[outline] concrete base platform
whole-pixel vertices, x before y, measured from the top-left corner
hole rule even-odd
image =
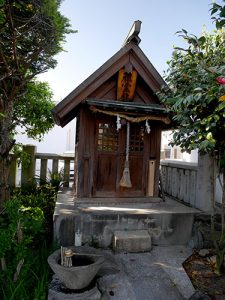
[[[113,247],[114,251],[119,252],[146,252],[151,250],[151,237],[148,232],[147,230],[138,230],[134,231],[116,231],[114,232],[113,241]]]
[[[155,245],[186,245],[191,237],[194,214],[199,213],[200,211],[182,204],[169,198],[166,199],[166,202],[145,203],[141,203],[140,199],[136,198],[136,202],[132,203],[124,203],[112,202],[107,204],[98,202],[97,205],[94,203],[75,203],[71,194],[67,192],[58,195],[54,216],[54,234],[60,245],[66,246],[70,245],[74,245],[75,239],[75,233],[79,231],[82,235],[82,243],[98,246],[105,248],[111,247],[115,231],[146,230],[152,237],[152,243]]]
[[[74,202],[77,206],[82,205],[91,205],[100,206],[104,204],[109,205],[127,204],[130,203],[136,204],[138,200],[139,203],[158,203],[163,202],[163,199],[159,197],[127,197],[115,198],[109,197],[105,198],[99,197],[95,197],[93,198],[74,198]]]

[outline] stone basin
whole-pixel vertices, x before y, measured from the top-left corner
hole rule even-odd
[[[54,252],[48,257],[48,263],[53,271],[63,283],[66,287],[73,290],[77,290],[82,289],[88,286],[94,278],[104,262],[104,257],[100,255],[90,254],[75,253],[72,258],[73,266],[71,267],[65,267],[60,264],[61,260],[61,253],[60,248]]]

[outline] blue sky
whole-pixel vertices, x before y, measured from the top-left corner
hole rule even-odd
[[[57,56],[58,64],[56,68],[40,76],[39,80],[48,81],[54,93],[54,99],[57,103],[62,99],[99,67],[116,52],[119,50],[131,26],[135,20],[142,20],[142,25],[140,36],[142,40],[140,46],[160,74],[163,75],[163,71],[167,69],[166,61],[170,59],[174,44],[181,46],[183,41],[174,33],[183,28],[194,34],[199,35],[205,25],[210,32],[214,27],[210,19],[210,0],[128,0],[84,0],[80,1],[68,0],[64,0],[61,6],[61,10],[64,15],[69,18],[73,29],[79,32],[68,36],[64,47],[66,51]],[[57,126],[51,133],[46,136],[44,142],[40,143],[34,142],[20,137],[19,140],[25,143],[32,143],[38,145],[38,151],[61,153],[65,151],[66,143],[66,130],[70,127],[75,125],[70,124],[64,130]],[[220,3],[223,1],[219,0],[216,3]]]

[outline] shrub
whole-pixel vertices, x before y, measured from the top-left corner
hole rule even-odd
[[[47,186],[35,187],[30,186],[26,189],[24,188],[16,189],[13,193],[12,199],[6,202],[5,208],[3,212],[0,216],[0,255],[2,271],[0,273],[0,299],[25,299],[23,300],[35,299],[39,300],[46,299],[46,294],[49,275],[49,269],[47,263],[47,258],[52,249],[49,243],[52,239],[53,215],[55,205],[56,193],[54,188]]]
[[[43,211],[44,217],[44,230],[45,234],[50,236],[52,235],[53,221],[53,215],[55,206],[56,198],[56,193],[55,188],[48,185],[44,185],[38,187],[34,186],[27,188],[19,188],[14,191],[14,194],[21,202],[25,207],[38,207]]]

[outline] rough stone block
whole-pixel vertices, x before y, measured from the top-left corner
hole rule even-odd
[[[147,230],[137,230],[133,231],[116,231],[114,232],[113,241],[113,249],[117,252],[141,252],[150,251],[151,249],[151,237],[148,232]]]
[[[77,291],[76,293],[68,290],[65,293],[62,288],[63,287],[65,291],[65,288],[62,283],[57,277],[56,275],[53,275],[53,279],[50,283],[48,291],[48,300],[100,300],[102,299],[101,294],[96,285],[93,287],[84,291]]]

